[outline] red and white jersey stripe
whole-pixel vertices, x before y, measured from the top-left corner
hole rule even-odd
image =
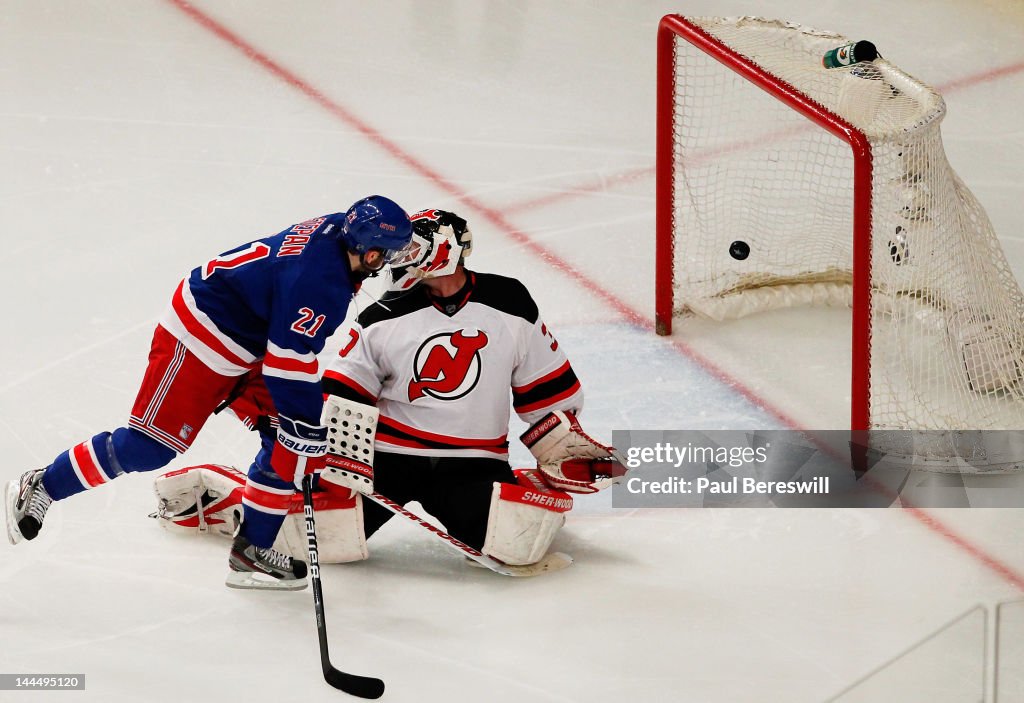
[[[379,420],[375,441],[375,448],[396,453],[433,456],[444,455],[474,456],[488,458],[505,458],[508,454],[508,442],[507,433],[497,437],[474,439],[437,433],[423,430],[382,415]]]
[[[198,308],[191,293],[189,280],[186,278],[180,283],[173,296],[171,302],[160,321],[161,325],[180,341],[207,366],[218,373],[228,376],[242,375],[252,368],[257,358],[220,330],[207,314]]]
[[[266,355],[264,356],[262,372],[264,376],[269,376],[289,380],[303,381],[316,384],[319,380],[319,368],[317,356],[311,352],[301,353],[278,346],[272,342],[268,342]]]

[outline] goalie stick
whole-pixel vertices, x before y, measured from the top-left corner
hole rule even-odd
[[[385,684],[381,679],[350,674],[337,669],[330,663],[322,592],[314,515],[312,491],[312,475],[307,475],[303,480],[304,513],[309,554],[309,571],[313,587],[314,606],[316,617],[323,674],[327,683],[337,689],[354,696],[369,699],[378,699],[384,694]]]
[[[569,555],[558,552],[549,554],[535,564],[518,566],[508,565],[487,556],[424,520],[419,516],[397,503],[379,493],[374,492],[365,495],[381,506],[425,529],[436,539],[463,553],[466,557],[483,567],[502,575],[516,577],[532,577],[542,573],[560,570],[570,565],[573,560]]]

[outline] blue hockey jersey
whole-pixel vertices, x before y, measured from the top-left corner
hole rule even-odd
[[[326,341],[344,319],[355,289],[340,232],[345,213],[336,213],[301,222],[275,235],[239,246],[196,268],[180,283],[160,324],[214,371],[231,376],[244,374],[262,363],[262,372],[279,415],[319,426],[322,404],[317,357]]]

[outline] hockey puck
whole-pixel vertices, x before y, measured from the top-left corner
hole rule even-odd
[[[731,243],[729,249],[729,253],[731,257],[737,260],[744,260],[749,256],[750,248],[746,242],[741,240],[736,240]]]

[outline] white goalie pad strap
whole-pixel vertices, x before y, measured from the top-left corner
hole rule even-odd
[[[362,496],[345,489],[315,493],[313,502],[318,546],[318,558],[320,563],[344,563],[365,560],[368,556],[363,520]],[[274,546],[277,551],[309,562],[306,527],[301,497],[295,496],[300,499],[293,501]]]
[[[535,470],[516,470],[517,484],[495,483],[492,494],[486,537],[482,552],[509,565],[524,565],[536,563],[545,556],[558,530],[565,523],[565,513],[572,508],[573,500],[569,494],[549,488]]]
[[[325,400],[321,422],[328,428],[327,453],[372,465],[374,440],[380,411],[372,406],[331,395]]]
[[[230,537],[234,529],[235,514],[241,512],[241,501],[245,483],[245,475],[233,467],[210,464],[184,468],[166,473],[154,479],[154,490],[158,503],[155,516],[162,527],[170,531],[193,534],[207,533]]]

